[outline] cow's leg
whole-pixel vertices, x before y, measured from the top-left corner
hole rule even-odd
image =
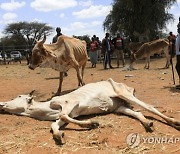
[[[171,63],[173,63],[169,61],[172,60],[172,59],[169,53],[169,47],[168,47],[163,50],[165,54],[166,58],[166,63],[165,68],[169,68],[170,64]]]
[[[79,63],[78,65],[77,61],[73,60],[71,62],[72,67],[73,66],[77,73],[78,85],[79,86],[83,85],[81,86],[85,85],[84,84],[82,80],[82,77],[80,72]]]
[[[140,121],[144,126],[147,130],[150,130],[153,125],[153,122],[145,118],[143,114],[140,112],[133,111],[133,110],[124,106],[120,106],[116,111],[115,109],[115,113],[122,113],[126,115],[131,116],[138,119],[139,121],[140,119]]]
[[[66,124],[65,123],[65,122],[61,120],[56,120],[56,122],[53,122],[51,125],[51,129],[53,134],[53,138],[58,141],[61,143],[59,144],[63,144],[62,137],[63,139],[64,133],[65,132],[59,131],[60,127],[61,127]]]
[[[76,124],[82,127],[94,128],[95,127],[99,126],[99,123],[95,121],[88,120],[84,120],[82,121],[74,119],[70,117],[66,114],[64,114],[60,116],[60,119],[66,123],[71,123]]]
[[[125,66],[125,61],[124,54],[123,50],[118,51],[120,52],[120,56],[122,61],[123,67]]]
[[[110,81],[114,89],[118,96],[119,97],[132,104],[134,104],[138,105],[155,114],[159,116],[164,119],[167,123],[174,127],[178,129],[180,129],[180,121],[177,120],[173,118],[171,118],[165,115],[160,112],[155,108],[151,105],[145,103],[136,98],[133,94],[132,88],[131,90],[129,86],[128,88],[126,85],[114,82],[111,78],[109,81]]]
[[[147,69],[149,69],[150,61],[150,56],[147,56],[146,59],[146,64],[144,68]]]
[[[165,115],[160,112],[155,108],[152,106],[141,101],[132,95],[119,93],[118,96],[123,99],[131,103],[136,104],[155,114],[159,116],[164,119],[167,123],[174,127],[178,129],[180,129],[180,121],[176,120],[173,118],[171,118]]]
[[[64,114],[62,115],[61,115],[59,120],[55,120],[57,121],[53,123],[52,122],[51,127],[53,135],[53,138],[62,144],[63,144],[63,141],[62,140],[64,136],[64,132],[60,131],[59,129],[64,125],[68,123],[73,123],[78,125],[82,127],[93,128],[97,127],[98,125],[99,127],[99,123],[94,121],[89,120],[83,121],[76,120],[69,117],[68,115]]]
[[[83,86],[84,84],[82,80],[82,78],[79,67],[74,68],[76,69],[78,81],[78,86]]]
[[[57,91],[55,95],[57,96],[60,95],[62,86],[63,78],[63,74],[65,73],[61,72],[60,71],[59,82],[59,86]]]
[[[116,49],[115,48],[115,52],[117,57],[117,66],[119,69],[120,61],[120,51]]]
[[[83,85],[85,85],[85,83],[83,81],[84,74],[84,70],[86,65],[86,61],[82,66],[81,73]]]

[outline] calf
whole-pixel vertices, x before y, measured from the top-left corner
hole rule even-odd
[[[150,57],[150,56],[155,54],[156,53],[160,53],[164,52],[166,57],[166,63],[165,68],[168,68],[170,64],[169,46],[169,41],[166,39],[160,39],[156,40],[149,42],[143,44],[137,51],[138,52],[132,53],[131,52],[130,65],[130,70],[134,69],[133,68],[133,64],[137,59],[144,58],[145,56],[146,60],[146,63],[144,68],[149,69]]]
[[[91,83],[84,86],[68,94],[60,96],[53,97],[51,100],[43,102],[36,102],[33,98],[32,93],[28,95],[21,95],[13,100],[6,102],[0,102],[0,109],[13,114],[22,115],[32,117],[41,120],[57,120],[52,123],[51,127],[53,134],[54,139],[59,141],[62,143],[63,132],[59,130],[62,126],[69,123],[73,123],[79,125],[83,127],[95,127],[99,125],[96,121],[87,120],[81,121],[73,118],[78,117],[84,115],[88,115],[106,113],[122,113],[126,115],[131,116],[138,119],[143,124],[146,129],[151,129],[153,122],[145,118],[143,114],[140,112],[133,111],[132,105],[138,105],[151,112],[159,116],[165,120],[168,124],[180,130],[180,121],[176,120],[165,115],[160,112],[152,106],[145,103],[141,101],[134,96],[134,88],[128,86],[122,83],[118,83],[112,80],[111,78],[106,81],[102,81],[95,83]]]

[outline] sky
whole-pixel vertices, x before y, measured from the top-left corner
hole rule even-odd
[[[0,38],[4,36],[3,31],[8,24],[15,22],[25,21],[29,22],[36,21],[46,23],[54,28],[54,33],[48,37],[46,43],[51,43],[52,39],[55,34],[55,27],[61,27],[62,33],[69,36],[76,35],[76,36],[83,35],[89,35],[91,38],[94,34],[101,39],[104,37],[105,33],[103,27],[103,22],[105,18],[109,13],[112,8],[112,4],[113,0],[0,0]],[[175,34],[177,34],[177,27],[178,19],[180,16],[180,0],[176,1],[179,2],[172,6],[169,12],[173,14],[175,18],[174,22],[168,24],[166,32],[170,32],[171,31]]]

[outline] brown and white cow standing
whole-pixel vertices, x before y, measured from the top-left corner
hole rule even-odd
[[[150,65],[149,66],[150,62],[150,56],[154,55],[156,53],[160,53],[164,52],[166,57],[166,63],[165,68],[168,68],[170,64],[169,46],[169,41],[166,39],[157,39],[159,40],[155,40],[150,42],[145,43],[141,46],[137,52],[131,54],[130,63],[130,70],[134,69],[133,68],[133,63],[138,59],[142,58],[146,58],[146,63],[144,68],[149,69]]]
[[[63,35],[61,35],[58,39],[56,43],[50,44],[44,44],[46,40],[46,36],[44,34],[44,37],[42,41],[37,42],[32,51],[32,55],[30,63],[29,68],[34,70],[37,66],[44,67],[49,67],[54,69],[60,72],[59,85],[56,95],[60,95],[63,79],[63,73],[68,71],[70,68],[74,68],[76,70],[77,74],[78,81],[78,85],[84,85],[83,79],[84,69],[85,68],[88,57],[86,49],[86,42],[81,40]],[[82,68],[81,73],[80,72],[80,68]]]
[[[138,119],[143,124],[146,129],[151,130],[153,122],[145,117],[141,112],[137,112],[133,110],[132,106],[137,105],[159,116],[165,120],[168,124],[176,128],[176,129],[180,129],[180,121],[169,117],[163,114],[156,109],[152,106],[141,101],[134,96],[134,88],[128,86],[122,83],[118,83],[112,80],[113,79],[108,79],[108,80],[95,83],[91,83],[84,86],[72,92],[65,95],[53,97],[51,100],[43,102],[38,102],[33,99],[32,93],[28,95],[21,95],[13,100],[6,102],[0,102],[0,111],[2,110],[13,114],[22,115],[32,117],[41,120],[55,120],[57,121],[52,123],[51,127],[54,139],[61,142],[63,135],[62,129],[60,130],[62,126],[69,123],[73,123],[79,125],[83,127],[94,127],[98,126],[98,122],[87,120],[82,121],[73,118],[81,116],[95,114],[108,113],[122,113],[126,115],[131,116]]]

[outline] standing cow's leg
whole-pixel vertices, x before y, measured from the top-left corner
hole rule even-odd
[[[151,128],[153,126],[153,122],[145,118],[143,114],[140,112],[133,111],[133,110],[124,106],[120,106],[116,111],[115,109],[115,113],[122,113],[126,115],[131,116],[135,118],[136,118],[141,121],[141,122],[144,126],[146,129],[150,130],[150,126]]]
[[[57,91],[55,95],[57,96],[60,95],[62,86],[63,78],[63,74],[65,73],[61,72],[60,71],[59,82],[59,86]]]
[[[85,85],[84,84],[82,80],[82,77],[80,72],[79,63],[78,65],[77,61],[73,60],[71,62],[72,67],[74,67],[74,69],[75,69],[77,73],[78,85],[79,86],[83,85],[81,86]]]
[[[121,56],[123,67],[125,66],[125,59],[124,54],[124,50],[120,50]]]
[[[118,83],[114,82],[111,78],[109,81],[112,85],[114,89],[118,96],[119,97],[132,104],[134,104],[138,105],[155,114],[159,116],[164,119],[167,123],[174,127],[178,129],[180,129],[180,121],[177,120],[173,118],[171,118],[165,115],[160,112],[155,108],[151,105],[145,103],[136,98],[133,94],[133,89],[125,85],[126,84]]]
[[[144,68],[147,69],[149,69],[150,63],[150,56],[147,56],[146,59],[146,64]]]
[[[81,73],[83,85],[85,85],[84,80],[83,82],[84,72],[85,67],[86,65],[86,61],[82,66]]]
[[[79,67],[75,67],[75,69],[77,73],[78,82],[78,86],[83,86],[84,84],[82,80],[82,78]]]
[[[171,55],[169,53],[169,47],[167,47],[163,49],[164,53],[166,57],[166,63],[165,68],[169,68],[170,64],[171,63],[173,62],[170,62],[172,59]]]

